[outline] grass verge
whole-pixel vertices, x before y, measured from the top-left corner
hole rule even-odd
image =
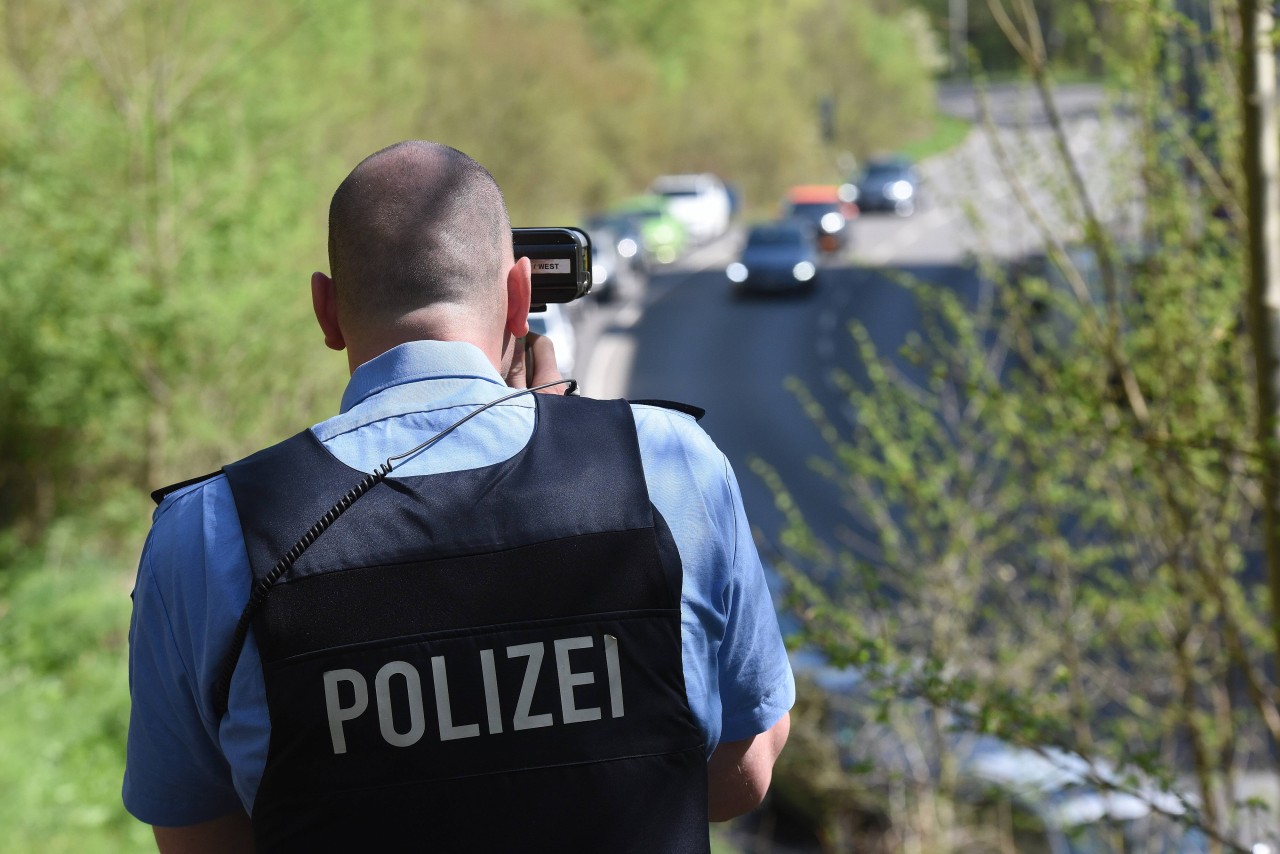
[[[50,559],[53,548],[45,548],[38,559],[21,560],[0,572],[0,837],[7,852],[109,852],[154,850],[150,830],[125,813],[120,796],[128,716],[127,654],[131,569],[120,561]]]
[[[967,137],[973,127],[970,123],[955,117],[939,113],[934,118],[933,130],[926,136],[906,144],[900,150],[902,155],[914,161],[919,161],[955,148]]]

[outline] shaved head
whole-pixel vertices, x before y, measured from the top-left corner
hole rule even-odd
[[[482,316],[504,306],[503,276],[512,263],[509,219],[501,192],[490,173],[480,164],[455,148],[424,141],[407,141],[384,149],[363,160],[343,181],[333,196],[329,216],[329,250],[331,273],[343,322],[355,326],[392,323],[420,309],[446,305]]]

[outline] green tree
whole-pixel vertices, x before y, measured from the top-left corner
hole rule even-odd
[[[242,396],[264,358],[284,342],[253,327],[273,292],[263,282],[295,275],[300,240],[310,239],[316,220],[298,217],[307,184],[297,179],[313,162],[302,115],[321,106],[318,96],[297,82],[282,85],[271,60],[256,58],[272,38],[312,39],[304,20],[258,12],[210,12],[193,24],[190,5],[138,2],[110,6],[8,4],[9,45],[48,42],[51,49],[38,55],[11,51],[0,81],[6,105],[0,171],[5,190],[5,233],[0,292],[11,334],[4,336],[5,444],[3,479],[6,496],[23,496],[29,483],[45,491],[32,518],[38,527],[59,510],[106,501],[120,485],[136,490],[181,475],[195,461],[219,459],[264,423],[259,400]],[[218,430],[198,427],[212,409],[223,415]],[[275,145],[291,155],[278,159]]]
[[[401,138],[430,137],[456,145],[492,166],[518,223],[566,221],[639,189],[660,172],[712,169],[742,183],[749,196],[772,201],[788,183],[834,177],[835,153],[818,142],[816,103],[833,91],[848,111],[838,146],[862,151],[923,133],[925,125],[869,119],[901,103],[928,114],[928,74],[911,66],[909,41],[897,16],[866,6],[811,0],[798,4],[589,4],[553,1],[420,5],[402,0],[368,5],[321,2],[284,9],[237,0],[217,5],[139,0],[108,4],[6,0],[0,49],[0,303],[8,333],[0,341],[0,523],[20,522],[30,539],[64,511],[108,506],[111,520],[137,516],[135,497],[154,486],[208,469],[329,410],[338,380],[310,370],[306,275],[323,264],[326,194],[356,158]]]
[[[11,850],[119,851],[147,841],[118,805],[127,704],[124,650],[129,586],[155,486],[202,474],[333,413],[343,384],[345,360],[321,351],[306,290],[310,271],[327,267],[325,236],[328,196],[359,157],[404,138],[433,138],[461,147],[493,168],[518,224],[569,222],[674,170],[715,168],[761,199],[774,199],[788,183],[828,174],[835,159],[817,140],[814,104],[857,53],[878,51],[877,43],[855,40],[810,56],[802,32],[824,14],[845,30],[871,20],[887,43],[900,44],[897,13],[870,4],[770,3],[757,13],[771,24],[769,43],[754,42],[756,6],[735,0],[710,3],[496,0],[426,4],[402,0],[363,4],[326,0],[297,4],[179,0],[0,0],[0,698],[0,835]],[[927,102],[928,74],[897,58],[867,57],[867,85],[885,89],[880,104]],[[893,145],[916,129],[884,121],[873,142],[851,134],[841,145]]]
[[[786,491],[785,477],[760,460],[753,468],[772,484],[790,521],[778,540],[807,641],[837,664],[860,667],[887,716],[905,714],[915,724],[895,734],[934,758],[907,781],[927,813],[904,807],[891,816],[899,833],[930,850],[958,850],[963,840],[962,782],[954,749],[957,732],[991,734],[1032,751],[1063,749],[1090,762],[1098,788],[1139,792],[1143,783],[1187,796],[1178,808],[1152,803],[1206,833],[1215,849],[1247,850],[1273,822],[1254,800],[1258,776],[1275,779],[1274,750],[1280,739],[1272,612],[1258,555],[1266,454],[1254,431],[1258,418],[1253,347],[1245,331],[1248,216],[1242,201],[1240,100],[1233,66],[1241,54],[1234,6],[1205,27],[1161,1],[1113,8],[1125,38],[1099,47],[1119,80],[1122,110],[1106,120],[1130,128],[1138,144],[1114,164],[1106,182],[1143,201],[1140,229],[1127,235],[1098,210],[1054,106],[1050,66],[1031,5],[991,3],[1044,101],[1059,169],[1061,226],[1029,194],[1014,151],[988,128],[1010,186],[1046,248],[1047,265],[1034,272],[987,261],[988,301],[967,305],[950,293],[910,281],[926,323],[898,352],[879,352],[865,328],[853,327],[870,386],[842,377],[858,422],[851,432],[837,427],[799,382],[792,387],[829,440],[831,457],[816,463],[844,488],[875,543],[857,554],[816,539]],[[1197,97],[1187,98],[1189,68],[1196,72]]]
[[[1098,38],[1115,37],[1120,20],[1128,17],[1126,11],[1112,12],[1116,4],[1088,0],[1035,0],[1034,10],[1044,36],[1047,59],[1057,72],[1075,75],[1084,74],[1099,78],[1106,69],[1104,52],[1097,45]],[[935,30],[941,38],[950,41],[955,33],[961,41],[952,47],[953,64],[959,66],[950,70],[959,76],[966,76],[968,67],[967,54],[971,50],[981,57],[981,66],[988,73],[1004,75],[1019,74],[1025,70],[1023,58],[1009,41],[990,6],[983,0],[916,0],[919,7],[926,11]]]

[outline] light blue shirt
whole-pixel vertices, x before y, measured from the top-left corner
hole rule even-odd
[[[140,560],[130,632],[130,681],[132,704],[123,792],[126,808],[144,823],[181,827],[252,807],[265,763],[270,733],[261,665],[252,631],[238,662],[225,717],[214,715],[214,684],[249,592],[251,572],[233,499],[225,476],[220,475],[170,494],[157,510]],[[720,741],[742,740],[771,728],[794,703],[794,683],[766,579],[749,531],[737,483],[727,460],[691,417],[661,407],[633,405],[649,496],[670,527],[683,560],[682,649],[687,696],[711,752]],[[335,457],[351,467],[370,472],[390,456],[406,451],[510,390],[478,348],[468,344],[420,341],[401,345],[356,369],[345,392],[340,414],[310,428]],[[492,465],[514,456],[532,436],[534,401],[526,394],[490,408],[395,469],[393,476],[430,474]]]

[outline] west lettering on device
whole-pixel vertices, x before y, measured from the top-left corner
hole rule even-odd
[[[389,746],[406,747],[416,744],[427,734],[423,680],[428,680],[434,700],[440,742],[503,733],[507,726],[514,731],[600,720],[606,712],[611,718],[622,718],[625,712],[616,636],[604,635],[605,683],[608,689],[609,709],[578,706],[574,689],[595,683],[598,675],[594,670],[573,670],[572,653],[595,647],[596,637],[582,636],[507,646],[499,652],[492,649],[480,649],[473,672],[453,674],[454,684],[475,684],[477,674],[483,692],[485,711],[484,721],[455,721],[450,695],[450,673],[443,655],[431,656],[429,673],[423,674],[410,662],[392,659],[380,667],[373,679],[373,704],[382,738]],[[350,668],[325,671],[322,675],[327,717],[335,755],[348,752],[344,725],[370,712],[370,686],[364,674]],[[550,713],[532,713],[533,698],[544,668],[554,669],[554,681],[558,688],[560,720]],[[524,665],[518,689],[508,688],[505,694],[499,691],[498,654]],[[408,728],[397,729],[392,707],[392,679],[400,676],[408,703]],[[340,685],[349,685],[350,704],[343,705]]]

